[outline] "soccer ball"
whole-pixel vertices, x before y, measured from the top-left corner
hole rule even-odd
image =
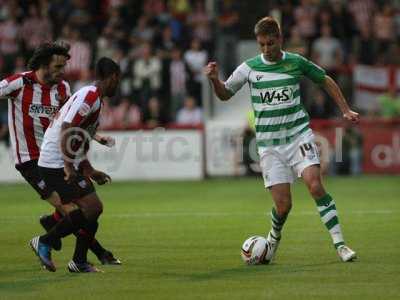
[[[268,264],[272,256],[272,253],[270,245],[265,237],[259,236],[252,236],[245,240],[242,246],[241,251],[241,256],[244,262],[248,265],[253,265]]]

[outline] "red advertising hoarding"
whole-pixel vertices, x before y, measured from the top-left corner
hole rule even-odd
[[[400,174],[400,119],[393,120],[373,119],[364,119],[357,125],[351,125],[343,122],[332,120],[312,120],[311,125],[315,133],[321,137],[329,143],[329,148],[334,151],[339,161],[342,155],[341,151],[347,130],[351,129],[359,135],[359,144],[362,155],[362,173],[393,174]]]

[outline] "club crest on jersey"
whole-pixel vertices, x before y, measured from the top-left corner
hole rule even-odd
[[[42,117],[52,119],[53,117],[56,113],[58,109],[56,106],[48,106],[40,104],[30,104],[29,109],[29,115],[34,118],[37,117]]]
[[[88,115],[88,114],[90,111],[90,106],[86,103],[82,103],[82,104],[79,109],[78,113],[82,116],[84,116]]]
[[[61,103],[65,102],[66,98],[65,100],[66,97],[61,95],[57,93],[56,95],[55,93],[55,97],[58,102]]]

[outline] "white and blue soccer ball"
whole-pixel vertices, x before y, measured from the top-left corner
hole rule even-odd
[[[272,251],[269,243],[264,237],[260,236],[252,236],[245,240],[242,246],[241,251],[241,256],[244,262],[248,265],[253,265],[268,264],[272,257]]]

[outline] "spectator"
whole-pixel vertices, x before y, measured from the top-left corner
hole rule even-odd
[[[155,40],[154,44],[157,45],[156,52],[157,50],[157,56],[161,58],[162,59],[169,58],[171,54],[171,50],[176,46],[176,41],[174,41],[172,34],[172,30],[170,26],[165,26],[162,30],[161,37],[159,37]]]
[[[308,44],[311,44],[313,38],[316,36],[317,32],[316,24],[317,8],[315,5],[312,5],[310,0],[301,0],[301,4],[295,8],[294,13],[296,24],[295,26],[299,29],[300,35],[307,40]]]
[[[303,56],[306,56],[307,52],[307,45],[305,41],[301,37],[299,31],[296,27],[291,28],[291,33],[290,37],[286,43],[286,45],[285,49],[290,52],[293,52],[299,54]]]
[[[134,45],[151,42],[154,36],[154,29],[150,26],[149,25],[149,21],[147,16],[143,15],[138,18],[136,27],[134,27],[131,33],[130,38],[131,44]]]
[[[342,51],[340,41],[332,36],[331,27],[327,25],[324,25],[321,30],[322,36],[314,41],[312,48],[312,54],[314,61],[328,72],[332,76],[334,76],[338,68],[342,62]]]
[[[205,5],[203,0],[196,0],[194,4],[194,9],[189,15],[187,19],[187,23],[190,27],[192,33],[191,37],[199,40],[205,47],[209,52],[212,48],[212,43],[211,38],[212,40],[211,27],[211,19],[207,13],[205,9]]]
[[[236,67],[237,63],[237,56],[236,49],[239,38],[238,34],[239,22],[239,18],[238,9],[233,1],[220,0],[219,3],[220,6],[217,21],[218,28],[217,33],[218,38],[217,41],[217,58],[221,66],[221,70],[225,77],[229,76],[233,72]]]
[[[4,73],[11,73],[14,68],[14,61],[18,54],[19,48],[18,37],[20,33],[20,27],[17,21],[16,10],[10,10],[10,14],[9,18],[3,21],[0,21],[0,53],[2,54],[4,62]]]
[[[23,21],[20,34],[25,47],[27,52],[27,57],[31,57],[35,48],[41,43],[45,41],[51,40],[52,26],[47,17],[42,15],[41,14],[36,5],[31,4],[29,7],[29,16]]]
[[[353,16],[353,18],[355,21],[356,25],[356,29],[360,32],[363,28],[368,27],[371,25],[371,21],[373,16],[373,12],[375,11],[375,5],[376,7],[374,0],[349,0],[348,3],[349,10]]]
[[[355,39],[355,45],[353,54],[356,59],[357,63],[371,65],[375,63],[376,57],[376,50],[375,41],[371,33],[370,26],[366,26],[360,30],[361,35]]]
[[[155,97],[153,97],[149,99],[147,106],[145,109],[143,116],[143,121],[144,125],[148,128],[153,129],[157,127],[163,127],[167,122],[167,120],[164,113],[163,113],[159,99]]]
[[[91,25],[93,16],[92,15],[93,11],[90,10],[89,1],[75,0],[67,1],[72,4],[71,10],[68,15],[67,23],[71,26],[75,28],[79,31],[83,33],[89,34],[92,29]]]
[[[188,74],[188,67],[182,58],[182,54],[180,48],[173,48],[171,55],[171,61],[169,67],[169,86],[171,98],[170,105],[170,115],[174,120],[178,108],[182,107],[183,101],[187,94],[187,90],[186,87],[189,75]]]
[[[395,88],[391,88],[388,92],[378,97],[378,101],[380,105],[380,110],[379,112],[381,116],[388,119],[393,118],[400,117],[400,98],[397,94]]]
[[[26,71],[26,62],[24,57],[20,55],[16,57],[15,62],[14,70],[13,72],[14,74],[24,72]]]
[[[332,17],[331,26],[333,31],[333,35],[341,41],[345,51],[344,52],[346,60],[348,55],[352,50],[352,40],[356,32],[355,25],[352,17],[344,1],[338,0],[332,0]]]
[[[176,122],[180,125],[193,126],[201,124],[203,122],[202,109],[196,106],[196,101],[194,98],[190,96],[185,99],[183,108],[180,109],[177,114]]]
[[[183,22],[186,21],[186,18],[191,9],[190,1],[188,0],[168,0],[168,6],[170,10],[172,15],[179,20]]]
[[[400,39],[397,40],[397,41],[391,44],[388,50],[387,55],[387,64],[396,66],[400,66]]]
[[[135,90],[142,108],[145,107],[148,100],[151,96],[157,95],[159,90],[161,86],[161,63],[160,59],[152,54],[152,47],[148,42],[142,45],[140,53],[140,58],[136,60],[133,66],[133,86]]]
[[[77,91],[81,88],[85,86],[90,84],[93,80],[93,78],[92,74],[90,70],[82,70],[81,74],[78,80],[74,81],[72,87],[72,92],[76,92]]]
[[[120,104],[114,109],[114,113],[113,115],[115,119],[115,123],[120,127],[125,129],[139,126],[141,122],[141,113],[139,107],[135,104],[131,103],[129,98],[125,97],[123,99],[122,97]]]
[[[97,60],[102,57],[112,57],[113,54],[115,50],[116,45],[116,41],[114,38],[113,34],[112,27],[108,26],[106,26],[103,30],[102,34],[99,37],[96,42],[97,50],[96,60]]]
[[[308,110],[309,113],[311,118],[320,119],[327,119],[333,116],[332,111],[332,110],[327,100],[325,94],[319,89],[315,91],[314,98]]]
[[[190,94],[196,98],[198,104],[202,103],[201,102],[201,98],[202,94],[201,95],[203,73],[203,69],[207,62],[208,58],[207,52],[201,48],[201,44],[199,40],[195,39],[191,40],[191,45],[190,49],[185,52],[184,56],[184,60],[188,66],[191,74],[191,76],[188,89]]]
[[[342,162],[337,164],[337,173],[341,175],[356,175],[361,173],[362,169],[362,147],[363,141],[362,136],[356,127],[347,126],[346,125],[342,142]]]
[[[108,130],[113,129],[118,127],[117,120],[114,115],[114,110],[112,106],[110,105],[110,101],[103,101],[103,106],[100,113],[99,120],[99,129],[102,130]]]
[[[386,52],[393,40],[395,36],[395,25],[392,10],[391,4],[386,4],[375,14],[373,21],[374,35],[377,41],[378,45],[378,52]]]
[[[80,31],[74,28],[70,28],[69,26],[66,26],[65,29],[66,42],[70,44],[71,47],[69,52],[71,57],[66,67],[66,75],[69,79],[73,80],[77,80],[81,78],[82,74],[90,69],[91,58],[91,51],[90,44],[82,39],[81,36]]]

